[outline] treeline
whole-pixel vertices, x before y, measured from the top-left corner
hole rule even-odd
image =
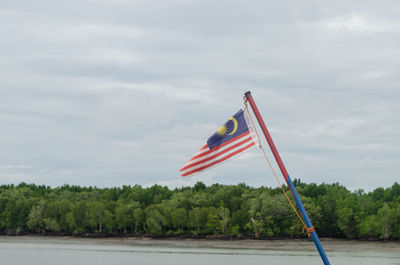
[[[253,188],[244,184],[232,185],[223,185],[215,184],[208,187],[199,181],[194,187],[185,187],[172,190],[156,185],[145,189],[139,185],[110,188],[82,187],[66,185],[55,188],[31,184],[7,185],[0,186],[0,233],[7,234],[35,233],[76,234],[92,233],[106,235],[111,234],[168,236],[179,235],[216,235],[238,237],[300,237],[305,236],[302,225],[295,215],[280,188]],[[400,186],[397,182],[390,188],[378,188],[368,193],[361,191],[351,192],[339,184],[305,184],[295,179],[294,183],[320,237],[357,238],[396,240],[400,239]]]

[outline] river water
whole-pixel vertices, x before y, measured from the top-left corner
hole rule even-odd
[[[303,241],[231,241],[167,240],[131,239],[90,239],[39,237],[0,237],[0,265],[104,265],[130,265],[134,264],[143,265],[230,265],[289,264],[304,265],[323,264],[312,243]],[[331,264],[358,265],[400,265],[400,242],[386,243],[382,242],[370,243],[364,243],[348,241],[324,241]]]

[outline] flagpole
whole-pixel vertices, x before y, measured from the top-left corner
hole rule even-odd
[[[321,244],[317,234],[310,220],[306,211],[296,190],[287,171],[279,154],[273,141],[263,120],[254,101],[250,91],[245,93],[245,97],[249,103],[257,119],[267,141],[273,154],[278,165],[286,181],[286,182],[294,197],[298,207],[302,214],[305,222],[307,226],[307,230],[311,236],[323,261],[325,265],[331,265],[327,257],[323,247]]]

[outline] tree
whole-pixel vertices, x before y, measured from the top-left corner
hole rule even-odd
[[[227,235],[228,231],[228,227],[230,219],[230,212],[228,208],[226,208],[220,207],[219,212],[221,232],[225,235]]]
[[[150,233],[157,235],[160,235],[164,233],[164,225],[167,223],[165,218],[163,214],[162,215],[162,211],[159,206],[160,205],[150,205],[145,209],[146,219],[146,223]]]
[[[338,221],[339,219],[337,209],[338,211],[338,203],[341,198],[345,196],[348,192],[345,188],[338,185],[339,184],[335,184],[329,185],[323,184],[321,185],[325,186],[326,192],[325,194],[317,197],[316,202],[321,208],[321,224],[318,228],[318,232],[325,236],[334,237],[340,237],[341,233],[340,229],[338,225]]]
[[[173,227],[176,234],[178,234],[183,233],[185,225],[186,227],[188,222],[187,211],[183,208],[172,208],[171,211],[171,223]]]
[[[45,218],[44,221],[45,227],[46,229],[54,232],[58,232],[60,231],[60,227],[57,221],[57,220],[50,218]]]
[[[113,233],[115,231],[116,225],[114,218],[114,215],[110,211],[106,209],[104,212],[103,219],[103,224],[106,229],[109,233]]]
[[[206,229],[202,231],[203,233],[212,234],[217,234],[221,232],[221,226],[219,212],[217,208],[213,207],[206,207],[208,208],[203,208],[203,210],[206,214],[207,212],[207,217],[206,226],[205,224]]]
[[[27,226],[28,216],[30,212],[31,208],[31,201],[30,201],[24,197],[20,198],[16,197],[9,200],[5,211],[5,215],[6,227],[11,230],[20,231],[26,230]]]
[[[145,214],[143,209],[139,208],[135,208],[133,212],[133,216],[134,230],[135,234],[139,232],[140,231],[145,231]]]
[[[74,216],[73,212],[69,212],[65,214],[66,227],[66,231],[71,232],[78,230],[78,229],[75,216]]]
[[[136,234],[137,231],[137,225],[135,222],[135,218],[134,213],[135,209],[139,208],[140,206],[138,202],[128,202],[121,200],[120,199],[117,204],[115,212],[115,217],[118,229],[122,229],[126,234],[127,229],[128,227],[133,234],[134,230]]]
[[[79,201],[74,207],[72,211],[74,219],[75,227],[74,233],[75,232],[79,233],[81,232],[85,232],[86,230],[86,226],[87,226],[89,222],[88,217],[89,213],[88,212],[88,205],[86,201]]]
[[[392,236],[392,228],[396,219],[396,213],[395,209],[390,208],[388,204],[386,202],[383,207],[378,211],[378,228],[380,231],[380,238],[387,240]]]
[[[131,220],[131,218],[130,207],[123,202],[121,202],[119,201],[115,211],[115,217],[118,229],[123,231],[125,234],[127,231],[127,227],[129,227]]]
[[[27,225],[29,229],[36,231],[38,233],[45,232],[45,224],[43,218],[45,206],[45,202],[43,201],[42,201],[39,203],[40,204],[33,207],[32,208],[29,214],[28,219]]]
[[[250,200],[249,201],[249,208],[248,215],[249,213],[250,220],[247,225],[253,232],[255,237],[258,238],[264,231],[265,216],[263,214],[262,209],[262,205],[261,201],[258,196],[258,198],[254,198]]]
[[[209,213],[207,209],[205,208],[196,207],[189,213],[192,224],[193,233],[197,234],[205,232],[204,231],[208,218]]]
[[[379,238],[380,234],[378,226],[379,220],[379,219],[377,215],[369,215],[371,216],[367,216],[360,224],[360,237],[371,238],[369,237],[375,238]]]
[[[139,185],[100,189],[95,187],[84,187],[65,185],[61,187],[53,188],[47,186],[22,183],[18,185],[0,185],[0,233],[39,232],[86,233],[90,232],[113,233],[117,232],[148,233],[153,235],[178,234],[190,232],[194,234],[254,235],[255,237],[268,236],[301,236],[303,226],[296,216],[279,188],[270,188],[266,187],[252,188],[244,184],[234,185],[215,184],[209,187],[200,182],[193,187],[183,187],[170,190],[166,187],[156,185],[148,188],[143,188]],[[367,193],[361,190],[351,192],[337,183],[331,184],[308,184],[297,181],[295,185],[306,209],[319,235],[324,236],[355,238],[369,238],[387,240],[400,239],[400,186],[397,182],[388,188],[379,188]]]
[[[57,204],[58,212],[57,221],[60,227],[60,230],[63,231],[71,231],[70,228],[67,218],[67,216],[72,210],[73,205],[71,201],[66,199],[61,199],[63,200],[57,200]]]
[[[104,203],[99,201],[93,201],[95,202],[91,202],[90,207],[89,214],[90,218],[90,222],[94,228],[94,230],[101,233],[102,231],[104,219],[105,211],[106,211]]]

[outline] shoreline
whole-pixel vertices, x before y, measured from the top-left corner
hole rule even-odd
[[[315,251],[315,246],[313,242],[306,239],[233,239],[228,240],[224,239],[196,238],[160,238],[138,237],[105,237],[101,238],[51,235],[22,235],[14,236],[0,235],[0,243],[24,243],[75,244],[113,245],[118,245],[140,247],[184,248],[202,248],[225,249],[240,249],[263,250],[290,251]],[[400,252],[400,241],[368,241],[328,238],[321,238],[321,242],[327,252],[369,251]]]
[[[235,236],[223,235],[190,234],[168,235],[137,234],[121,234],[99,233],[94,232],[86,233],[55,233],[51,232],[47,233],[9,233],[1,232],[0,237],[39,237],[48,238],[55,237],[78,238],[105,239],[118,238],[116,239],[125,238],[138,238],[143,239],[166,240],[184,240],[188,239],[197,240],[205,240],[228,241],[236,240],[237,241],[245,240],[262,241],[291,240],[307,241],[307,238],[298,236],[292,237],[287,236],[275,237],[263,236],[257,237],[249,235],[244,236],[244,235]],[[354,239],[329,237],[319,237],[320,240],[333,241],[331,240],[343,241],[366,242],[400,242],[400,240],[394,239],[395,240],[390,239],[386,240],[374,238],[376,237]]]

